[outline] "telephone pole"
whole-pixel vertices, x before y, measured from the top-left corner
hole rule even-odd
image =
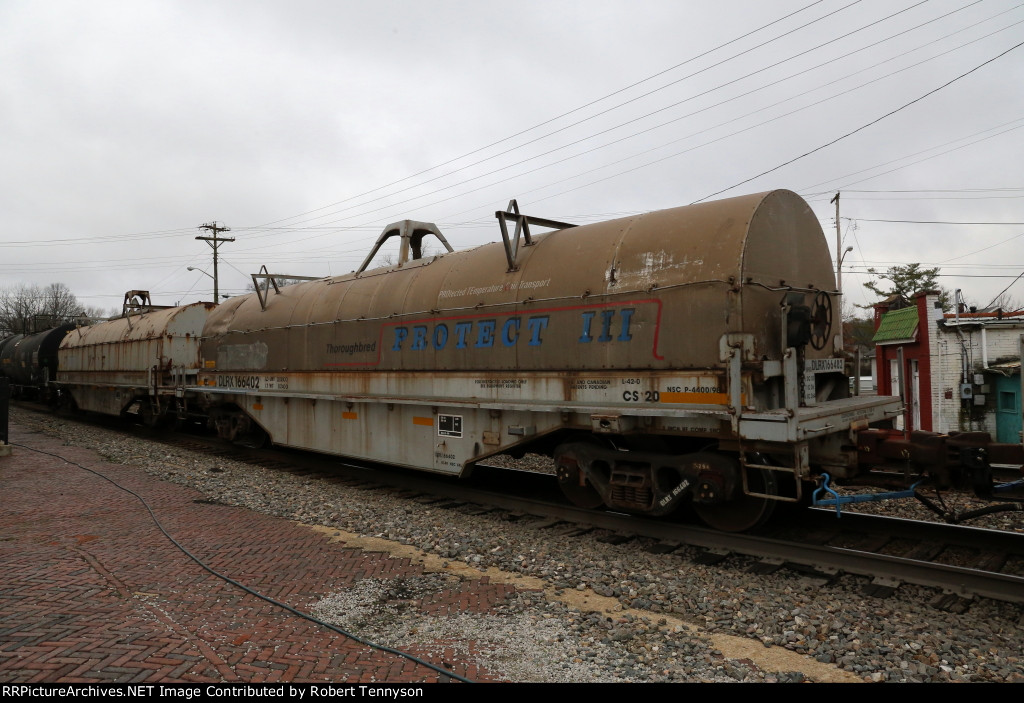
[[[839,209],[840,192],[837,191],[836,195],[829,202],[835,204],[836,247],[836,269],[837,289],[841,295],[842,289],[842,284],[841,267],[842,263],[841,244],[840,218]]]
[[[842,291],[842,264],[846,254],[853,250],[852,246],[842,251],[842,242],[840,220],[840,193],[838,190],[830,202],[835,204],[836,248],[836,284],[839,297],[839,310],[836,316],[839,320],[838,333],[835,338],[840,354],[844,348],[843,338]],[[859,363],[859,351],[858,354],[858,367],[856,371],[858,394],[859,392],[859,378],[860,374]]]
[[[232,238],[218,237],[219,233],[229,231],[231,229],[225,226],[219,226],[215,220],[214,222],[201,225],[198,229],[211,231],[214,236],[200,236],[194,237],[198,240],[204,240],[210,245],[213,251],[213,270],[214,292],[214,304],[219,303],[218,255],[218,248],[221,243],[236,241]]]

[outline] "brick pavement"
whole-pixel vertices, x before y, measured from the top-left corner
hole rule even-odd
[[[56,682],[389,682],[400,683],[445,681],[450,679],[399,656],[371,649],[280,609],[219,580],[190,560],[162,535],[140,502],[99,477],[52,457],[15,447],[11,457],[0,457],[0,680],[9,683]],[[168,532],[212,568],[304,612],[323,597],[369,577],[386,579],[421,575],[421,568],[406,559],[344,547],[301,525],[241,509],[203,502],[195,490],[153,478],[135,466],[106,463],[96,453],[12,424],[10,441],[55,453],[95,470],[145,497]],[[433,594],[418,605],[425,612],[484,612],[515,589],[483,579],[463,582],[451,590]],[[455,673],[476,680],[494,680],[492,675],[448,647],[442,654]],[[441,665],[437,643],[426,642],[410,653]]]

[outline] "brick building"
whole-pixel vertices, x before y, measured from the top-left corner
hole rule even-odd
[[[981,430],[989,432],[999,442],[1019,442],[1021,429],[1021,348],[1024,337],[1024,311],[1008,312],[1001,311],[943,314],[936,291],[918,292],[910,302],[893,297],[875,305],[876,374],[879,394],[901,395],[901,383],[907,408],[898,426],[940,432]]]

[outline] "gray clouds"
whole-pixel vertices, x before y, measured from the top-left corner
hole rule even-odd
[[[577,222],[688,203],[787,161],[885,114],[1024,40],[1024,10],[1009,0],[901,2],[826,0],[762,31],[540,129],[390,188],[355,197],[507,137],[692,58],[809,4],[802,2],[522,2],[509,5],[463,2],[5,2],[0,12],[0,128],[4,142],[0,179],[0,206],[6,217],[0,237],[0,285],[63,281],[88,304],[117,305],[125,289],[150,287],[158,303],[209,297],[208,279],[185,268],[209,263],[209,248],[194,239],[197,225],[215,219],[231,225],[236,242],[223,246],[222,288],[239,293],[262,262],[290,274],[322,275],[352,270],[385,224],[403,218],[437,221],[457,248],[496,239],[492,212],[517,195],[526,212]],[[843,214],[854,267],[916,261],[935,264],[1024,232],[1024,228],[880,223],[870,220],[1024,221],[1024,191],[969,193],[963,189],[1024,187],[1019,155],[1024,114],[1021,49],[859,134],[719,197],[786,186],[808,197],[833,243],[830,197],[841,188]],[[943,266],[943,273],[1015,275],[1024,269],[1019,240]],[[940,279],[982,303],[1012,279]],[[867,302],[853,270],[843,279],[852,302]],[[972,134],[978,143],[914,165],[910,162],[953,147]],[[906,8],[906,12],[843,39],[841,35]],[[1007,133],[982,140],[984,130],[1006,124]],[[792,33],[759,49],[754,46],[792,29]],[[799,31],[797,27],[832,12],[836,14]],[[947,189],[954,194],[894,192]],[[276,220],[288,230],[259,227]],[[629,98],[636,101],[594,117]]]

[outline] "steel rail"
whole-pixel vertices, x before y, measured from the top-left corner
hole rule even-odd
[[[499,492],[438,476],[377,464],[348,462],[295,450],[254,450],[193,435],[175,438],[172,434],[153,435],[142,428],[134,428],[156,441],[196,449],[207,446],[210,452],[238,456],[246,455],[280,469],[283,463],[308,472],[347,474],[361,483],[414,491],[449,500],[611,531],[633,537],[649,538],[678,547],[690,546],[722,554],[738,555],[808,568],[828,576],[840,573],[863,576],[893,587],[905,582],[938,589],[964,597],[976,596],[1014,603],[1024,603],[1024,577],[849,548],[815,544],[805,540],[720,532],[709,528],[613,512],[589,510],[545,500]],[[888,535],[894,539],[907,538],[1024,556],[1024,534],[849,513],[838,520],[823,510],[806,510],[797,523],[806,534],[813,528]],[[545,481],[546,475],[528,472],[514,472],[525,482]]]
[[[805,541],[745,534],[727,533],[695,525],[687,525],[613,512],[589,510],[546,500],[500,493],[463,483],[455,483],[432,476],[389,467],[334,460],[297,453],[290,458],[309,467],[348,468],[362,481],[370,481],[397,488],[416,491],[447,499],[646,538],[672,544],[800,566],[829,575],[841,573],[867,577],[882,584],[895,587],[904,582],[934,588],[965,597],[976,596],[1014,603],[1024,603],[1024,577],[849,548],[815,544]],[[1024,555],[1024,535],[968,527],[847,513],[827,524],[825,511],[807,510],[807,516],[819,527],[825,525],[837,531],[863,531],[887,534],[895,538],[927,539],[949,545],[979,547],[979,536],[987,548]]]
[[[1024,603],[1024,577],[847,548],[813,544],[803,541],[744,534],[726,533],[694,525],[685,525],[619,513],[588,510],[550,502],[495,493],[460,484],[442,484],[418,475],[402,476],[401,485],[444,497],[613,531],[666,542],[804,566],[826,573],[833,571],[896,582],[913,583],[964,596],[974,595],[1007,602]],[[907,520],[898,520],[857,515],[867,519],[847,520],[854,529],[863,529],[867,523],[876,531],[887,531],[894,537],[904,536],[898,531],[892,532],[893,526],[902,526],[917,536],[925,532],[933,538],[939,535],[944,543],[976,545],[975,540],[967,538],[965,531],[985,534],[988,547],[1024,554],[1024,535]],[[836,522],[833,526],[837,530],[850,528]]]

